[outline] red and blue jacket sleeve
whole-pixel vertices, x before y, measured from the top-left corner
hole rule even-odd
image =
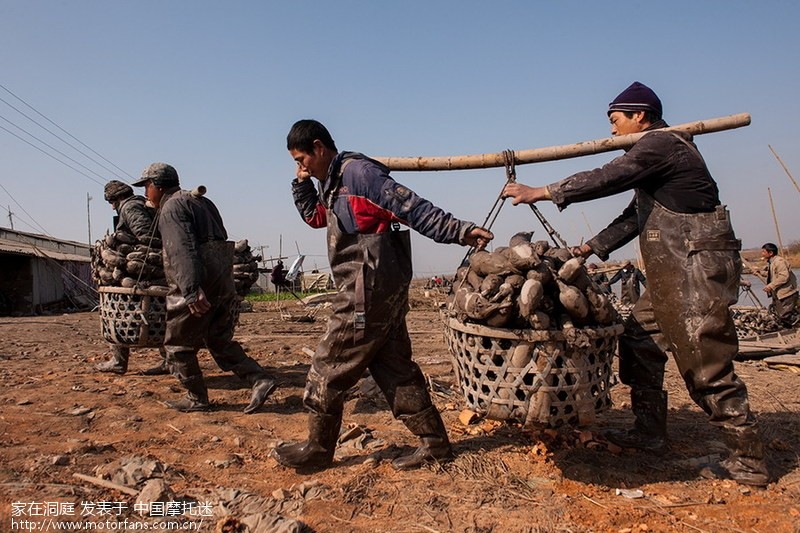
[[[398,222],[437,242],[444,243],[463,243],[464,235],[475,226],[472,222],[463,221],[438,207],[392,179],[387,168],[379,163],[367,158],[353,160],[344,168],[341,185],[334,209],[343,226],[344,230],[351,233],[380,233],[391,230],[391,223]]]
[[[295,179],[292,183],[292,190],[294,202],[297,209],[301,216],[308,225],[315,228],[321,228],[327,226],[327,218],[325,206],[320,201],[318,193],[311,179],[301,180]]]

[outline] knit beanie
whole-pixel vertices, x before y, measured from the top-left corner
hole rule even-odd
[[[615,111],[627,111],[632,112],[645,111],[649,111],[655,114],[658,118],[662,118],[662,104],[660,100],[653,90],[640,82],[636,81],[619,94],[609,105],[608,115]]]

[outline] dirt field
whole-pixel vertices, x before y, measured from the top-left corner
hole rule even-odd
[[[394,420],[380,399],[361,389],[346,405],[345,424],[356,428],[338,450],[334,468],[307,476],[278,466],[268,453],[278,441],[306,437],[306,417],[301,403],[308,356],[325,327],[325,309],[310,323],[282,320],[274,304],[256,303],[254,313],[243,313],[237,335],[252,357],[274,370],[283,384],[258,414],[242,415],[250,390],[234,376],[219,370],[205,351],[200,355],[214,411],[181,415],[161,403],[183,395],[174,376],[137,376],[157,361],[156,350],[134,351],[127,376],[95,373],[93,363],[106,359],[107,349],[100,335],[99,315],[91,313],[0,319],[0,532],[41,524],[42,530],[55,530],[53,522],[103,525],[106,531],[171,523],[208,531],[245,532],[243,524],[261,522],[260,531],[288,531],[300,521],[312,531],[601,532],[678,531],[753,531],[774,533],[800,531],[800,374],[771,369],[758,362],[739,363],[738,371],[748,384],[752,404],[761,420],[775,482],[765,490],[745,488],[734,483],[696,479],[696,472],[704,457],[722,452],[720,436],[688,397],[673,365],[668,369],[670,452],[664,458],[610,449],[594,437],[605,427],[623,427],[632,423],[626,387],[613,388],[614,409],[600,416],[595,427],[523,433],[517,425],[481,421],[466,427],[458,419],[465,402],[455,384],[434,301],[418,292],[408,319],[417,358],[429,378],[458,455],[450,464],[404,473],[394,472],[388,461],[417,444],[402,424]],[[166,495],[140,494],[139,500],[184,502],[183,510],[162,518],[133,508],[143,481],[154,476],[164,478]],[[104,477],[128,488],[126,493],[74,475]]]

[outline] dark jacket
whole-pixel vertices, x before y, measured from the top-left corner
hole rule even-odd
[[[625,153],[600,168],[575,174],[547,187],[554,201],[562,210],[571,203],[605,197],[629,190],[647,193],[668,210],[686,214],[711,212],[720,204],[717,185],[711,176],[700,153],[691,141],[691,135],[680,132],[658,131],[668,125],[663,120],[648,127],[648,132]],[[639,216],[635,197],[618,218],[596,236],[586,242],[599,258],[606,260],[611,252],[625,245],[640,233]]]
[[[118,218],[115,228],[115,230],[133,234],[141,243],[148,243],[151,237],[158,238],[158,232],[154,225],[155,209],[146,206],[146,201],[143,196],[135,195],[121,200],[117,208]]]
[[[220,213],[212,201],[202,196],[196,196],[184,189],[163,196],[159,214],[159,228],[162,239],[165,270],[168,280],[176,285],[186,302],[191,304],[195,301],[198,289],[202,286],[207,295],[209,291],[203,284],[206,279],[215,278],[218,273],[210,272],[201,255],[201,247],[207,243],[215,241],[227,241],[227,235]],[[231,273],[231,287],[233,291],[233,278]]]

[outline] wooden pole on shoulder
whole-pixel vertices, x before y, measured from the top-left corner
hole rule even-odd
[[[573,158],[628,148],[641,138],[645,133],[632,134],[564,145],[518,151],[514,151],[515,164],[525,164]],[[505,167],[505,158],[503,152],[471,155],[442,157],[374,157],[392,170],[401,171],[431,171]],[[692,122],[666,128],[665,131],[681,131],[696,135],[733,129],[749,125],[751,121],[749,113],[743,113],[724,117]]]

